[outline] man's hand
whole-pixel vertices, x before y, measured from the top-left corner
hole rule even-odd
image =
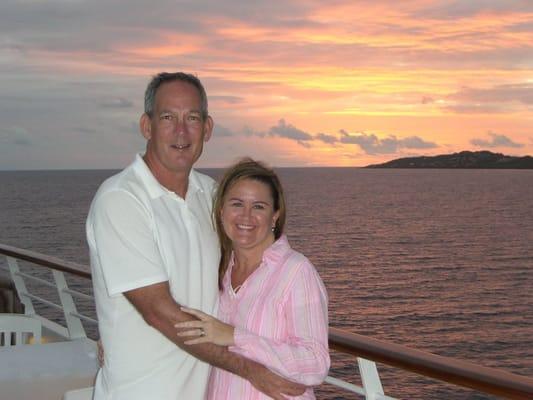
[[[104,348],[101,339],[98,339],[97,342],[97,355],[98,363],[100,368],[104,366]]]
[[[306,390],[306,386],[296,383],[287,380],[269,370],[265,366],[261,369],[255,369],[254,373],[246,377],[254,387],[268,396],[276,400],[286,400],[288,396],[298,396],[303,394]]]

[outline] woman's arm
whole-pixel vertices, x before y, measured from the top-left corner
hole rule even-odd
[[[285,319],[290,336],[285,340],[281,341],[263,337],[239,327],[233,327],[197,310],[185,309],[183,310],[197,316],[201,321],[192,321],[175,325],[181,329],[187,329],[179,332],[178,336],[194,336],[195,338],[187,340],[185,344],[192,344],[209,342],[221,345],[228,345],[230,350],[262,364],[283,377],[308,386],[320,384],[326,378],[330,363],[328,347],[328,332],[327,295],[323,284],[315,269],[307,260],[300,267],[289,289],[283,312],[279,317]]]
[[[290,333],[289,338],[283,341],[278,341],[260,336],[239,327],[235,327],[234,340],[236,345],[230,346],[230,350],[262,364],[266,366],[273,371],[293,381],[310,386],[319,384],[326,378],[330,364],[328,345],[328,329],[327,296],[324,286],[316,270],[307,260],[301,266],[290,288],[282,317],[286,319],[287,328]]]

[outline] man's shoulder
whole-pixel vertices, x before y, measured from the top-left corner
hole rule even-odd
[[[102,206],[110,202],[114,203],[124,201],[138,203],[145,203],[149,197],[141,179],[135,171],[132,164],[116,174],[109,177],[101,184],[94,197],[92,204],[92,208],[98,204],[98,206]]]
[[[207,193],[211,193],[215,190],[217,185],[214,179],[209,176],[198,171],[194,169],[191,172],[191,177],[196,185],[202,190]]]
[[[136,175],[134,170],[131,165],[121,171],[107,178],[100,186],[98,190],[96,195],[99,196],[110,192],[121,191],[131,191],[141,183]]]

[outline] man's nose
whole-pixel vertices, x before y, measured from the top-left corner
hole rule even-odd
[[[174,130],[176,134],[185,134],[187,131],[187,125],[184,117],[177,117],[176,120]]]

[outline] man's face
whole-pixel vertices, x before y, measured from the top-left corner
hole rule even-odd
[[[141,129],[144,137],[148,140],[147,151],[147,156],[157,169],[162,172],[179,173],[188,173],[203,151],[203,143],[208,141],[211,135],[213,125],[210,117],[204,120],[201,114],[201,101],[198,89],[187,82],[173,81],[161,85],[156,92],[154,108],[152,116],[143,115],[141,119]]]

